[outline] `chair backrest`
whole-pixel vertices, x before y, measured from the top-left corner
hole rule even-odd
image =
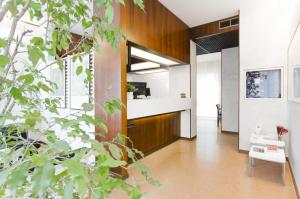
[[[218,115],[221,115],[222,114],[221,105],[220,104],[216,104]]]

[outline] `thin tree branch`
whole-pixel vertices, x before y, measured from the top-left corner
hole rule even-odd
[[[47,44],[48,38],[49,27],[50,21],[50,16],[48,12],[47,14],[47,23],[46,28],[45,39],[44,39],[46,44]],[[47,0],[47,11],[49,9],[49,5]]]
[[[4,18],[9,9],[9,7],[10,1],[6,2],[6,3],[0,11],[0,23]],[[1,4],[2,6],[2,3]]]
[[[65,57],[67,55],[76,51],[77,49],[78,51],[78,47],[85,41],[85,38],[82,38],[75,47],[71,50],[64,53],[61,57]],[[56,60],[48,64],[44,67],[39,70],[39,72],[43,71],[44,70],[57,62]]]
[[[19,14],[13,18],[13,20],[10,31],[8,39],[8,42],[4,51],[4,55],[7,56],[9,54],[9,50],[15,33],[18,21],[21,19],[28,9],[31,2],[31,0],[27,0],[26,4],[25,5]]]
[[[14,59],[18,52],[18,49],[22,41],[24,36],[28,33],[30,33],[33,31],[31,30],[27,30],[25,31],[21,34],[20,38],[17,42],[13,53],[11,57],[10,58],[10,63],[5,70],[6,72],[6,77],[8,74],[10,69],[13,64]]]
[[[12,105],[11,103],[12,97],[12,95],[9,95],[9,97],[5,105],[4,104],[4,108],[2,110],[2,114],[9,113],[10,113],[13,107],[15,102],[14,101]],[[16,79],[16,73],[13,74],[13,78],[12,80],[13,84],[15,83]],[[12,66],[15,71],[15,68],[13,64]],[[12,106],[9,106],[10,105]]]

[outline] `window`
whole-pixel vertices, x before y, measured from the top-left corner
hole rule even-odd
[[[53,97],[60,98],[62,102],[60,108],[66,108],[71,109],[78,110],[82,109],[82,103],[91,103],[92,101],[91,96],[93,96],[93,53],[88,54],[84,53],[79,56],[77,55],[67,56],[64,60],[64,67],[62,71],[57,64],[50,67],[50,81],[54,82],[57,86],[57,89],[53,92]],[[91,78],[92,78],[91,83],[88,83],[87,78],[87,73],[89,73]],[[82,68],[81,72],[78,76],[77,73],[79,72],[78,67]]]

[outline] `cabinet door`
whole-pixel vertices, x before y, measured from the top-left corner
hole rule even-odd
[[[171,113],[143,118],[134,119],[128,121],[128,136],[133,143],[133,147],[141,151],[146,155],[159,149],[174,141],[179,137],[180,133],[180,112]]]

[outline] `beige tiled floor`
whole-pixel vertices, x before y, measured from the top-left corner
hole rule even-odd
[[[197,140],[191,141],[180,140],[148,156],[142,160],[151,170],[154,177],[159,180],[162,185],[159,187],[154,187],[140,181],[142,189],[145,193],[145,198],[154,199],[297,199],[289,167],[286,167],[286,186],[281,183],[281,169],[280,165],[260,161],[256,161],[253,178],[248,176],[248,159],[247,154],[237,153],[238,138],[236,135],[222,134],[216,128],[215,121],[211,120],[204,121],[199,121]],[[132,169],[130,169],[131,179],[138,181],[144,179]],[[116,196],[113,198],[124,198],[121,196]]]

